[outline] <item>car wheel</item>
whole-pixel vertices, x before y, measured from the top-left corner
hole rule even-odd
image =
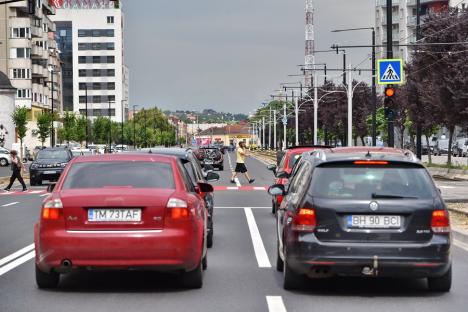
[[[292,290],[299,289],[303,287],[305,282],[305,277],[292,271],[289,267],[288,263],[286,258],[283,264],[283,278],[284,276],[283,286],[285,290]]]
[[[282,272],[283,272],[284,266],[284,261],[281,259],[279,249],[279,242],[277,239],[277,252],[276,267],[277,271]]]
[[[208,248],[212,248],[213,246],[213,229],[211,229],[211,230],[207,236],[207,246]]]
[[[4,167],[7,166],[8,166],[8,160],[4,158],[0,159],[0,166]]]
[[[58,286],[60,278],[60,274],[52,271],[50,273],[46,273],[40,270],[36,264],[35,271],[36,283],[39,288],[44,289],[48,289],[55,288]]]
[[[207,258],[208,253],[207,251],[202,261],[202,266],[203,270],[207,270],[208,265]]]
[[[200,263],[193,271],[191,271],[183,273],[182,278],[182,283],[184,287],[189,288],[201,288],[203,284],[203,265],[201,260]]]
[[[443,292],[447,292],[450,291],[452,282],[452,269],[450,266],[450,268],[443,276],[439,277],[434,277],[428,278],[428,286],[431,291]]]

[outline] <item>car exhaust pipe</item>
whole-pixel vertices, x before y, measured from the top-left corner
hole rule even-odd
[[[373,266],[371,267],[368,266],[363,268],[361,272],[363,275],[368,276],[378,276],[379,273],[378,268],[379,264],[378,263],[378,256],[374,256],[373,261]]]

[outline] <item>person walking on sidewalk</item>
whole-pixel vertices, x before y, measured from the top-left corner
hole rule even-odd
[[[254,182],[255,180],[249,176],[247,168],[245,164],[246,151],[245,150],[245,142],[241,141],[238,148],[237,147],[236,160],[236,166],[235,170],[232,175],[231,179],[231,183],[235,183],[235,179],[239,173],[243,173],[250,184]]]
[[[11,160],[11,164],[12,176],[11,176],[9,185],[3,190],[8,191],[10,191],[11,188],[16,179],[20,182],[23,188],[23,192],[28,190],[21,175],[21,170],[25,170],[25,168],[18,155],[17,151],[13,150],[10,151]]]

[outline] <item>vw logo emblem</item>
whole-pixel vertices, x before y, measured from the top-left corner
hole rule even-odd
[[[377,211],[379,207],[379,204],[376,202],[371,202],[369,206],[372,211]]]

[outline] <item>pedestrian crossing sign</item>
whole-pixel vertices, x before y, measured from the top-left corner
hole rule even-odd
[[[379,59],[377,65],[377,73],[378,71],[377,79],[379,85],[398,84],[403,84],[403,78],[404,74],[403,65],[403,59]]]

